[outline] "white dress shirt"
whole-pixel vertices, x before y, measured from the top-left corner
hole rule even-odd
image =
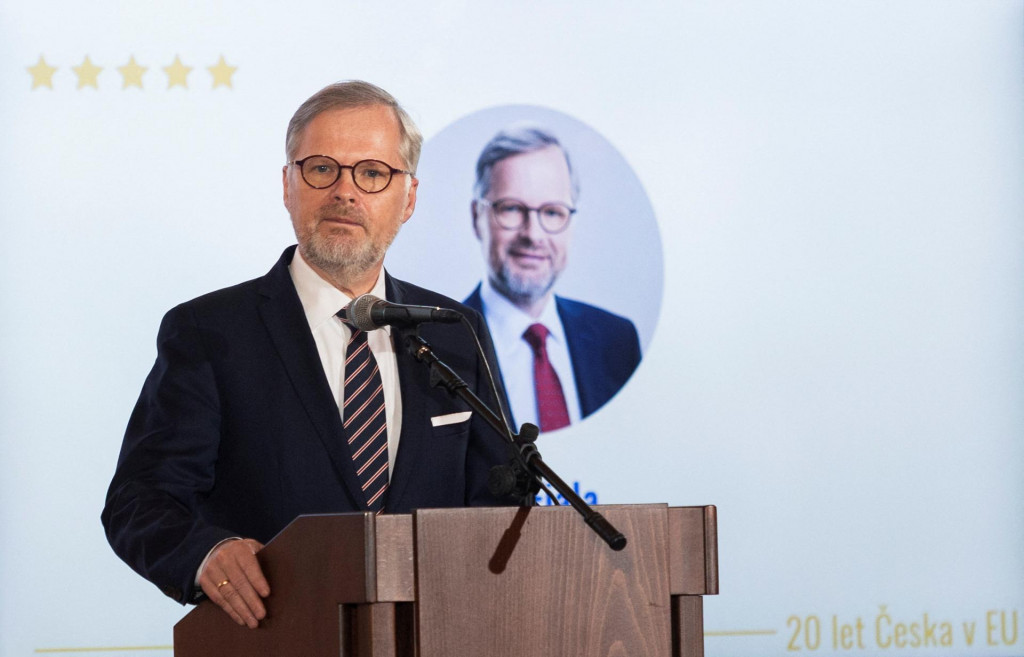
[[[554,302],[547,303],[540,316],[535,319],[517,307],[492,287],[486,276],[481,285],[481,298],[484,315],[491,333],[514,420],[519,426],[528,422],[539,426],[538,414],[533,372],[533,350],[523,337],[528,327],[535,323],[542,323],[550,332],[546,344],[549,360],[559,379],[568,410],[570,423],[578,423],[582,415],[565,332]]]
[[[344,370],[347,346],[352,330],[337,317],[337,312],[350,303],[352,299],[325,280],[310,267],[296,249],[289,270],[313,336],[328,383],[342,416],[344,407],[343,392],[345,375]],[[401,427],[402,411],[396,355],[391,338],[391,327],[366,332],[368,344],[377,362],[383,387],[388,441],[389,475],[393,472]],[[384,270],[369,293],[381,299],[386,299]]]

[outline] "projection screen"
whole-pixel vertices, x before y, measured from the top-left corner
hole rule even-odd
[[[294,237],[281,197],[284,131],[293,110],[330,81],[364,78],[390,91],[407,107],[425,135],[418,207],[385,262],[392,273],[462,299],[485,272],[470,216],[475,157],[492,132],[509,121],[542,122],[561,133],[579,161],[580,195],[574,247],[561,292],[632,318],[640,335],[643,360],[623,388],[597,412],[539,442],[545,459],[592,501],[602,504],[659,502],[718,506],[721,594],[704,601],[707,655],[871,654],[1006,656],[1024,654],[1024,255],[1024,4],[1016,0],[572,2],[204,3],[6,2],[0,4],[0,207],[3,299],[0,421],[0,654],[171,654],[171,627],[187,611],[123,565],[107,545],[98,519],[130,411],[155,356],[155,336],[162,314],[181,301],[264,274]]]

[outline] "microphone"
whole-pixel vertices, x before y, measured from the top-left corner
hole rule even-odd
[[[376,330],[385,326],[410,327],[423,323],[456,323],[462,320],[462,314],[454,310],[437,307],[399,304],[388,302],[367,293],[352,300],[346,311],[346,319],[353,326],[364,331]]]

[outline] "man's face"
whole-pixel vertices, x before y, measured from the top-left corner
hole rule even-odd
[[[545,296],[565,267],[573,228],[571,223],[562,233],[550,234],[543,229],[535,212],[529,213],[529,220],[517,229],[504,229],[494,221],[487,205],[473,202],[474,227],[488,265],[490,280],[495,289],[521,307],[534,304]],[[534,209],[548,203],[560,203],[572,208],[571,180],[565,156],[558,146],[550,146],[542,149],[509,157],[496,163],[491,171],[491,185],[485,199],[490,202],[505,199],[514,199]]]
[[[343,169],[339,178],[332,186],[316,190],[303,180],[299,165],[288,165],[283,170],[284,203],[289,212],[302,256],[314,267],[330,272],[347,272],[357,275],[366,273],[379,265],[402,224],[411,216],[415,205],[417,181],[408,174],[395,174],[385,191],[367,194],[354,185],[350,169]],[[292,159],[303,159],[312,155],[328,155],[344,166],[366,159],[379,160],[401,170],[407,166],[399,154],[400,132],[399,123],[392,110],[384,106],[368,106],[359,108],[332,110],[317,115],[305,129]]]

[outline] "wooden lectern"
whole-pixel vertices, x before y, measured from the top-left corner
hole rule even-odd
[[[466,657],[703,656],[703,595],[718,594],[716,507],[671,507],[660,505],[600,506],[599,511],[628,538],[627,548],[614,552],[568,507],[424,509],[408,515],[336,514],[298,517],[258,554],[273,592],[266,602],[268,617],[256,631],[237,626],[222,610],[205,600],[174,627],[174,657]]]

